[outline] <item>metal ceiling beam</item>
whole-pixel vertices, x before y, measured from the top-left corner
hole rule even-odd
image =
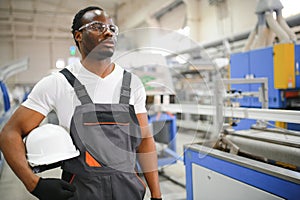
[[[121,18],[119,18],[118,24],[121,28],[132,29],[130,28],[135,28],[144,22],[150,17],[148,16],[153,16],[156,12],[162,9],[162,7],[166,7],[172,3],[178,0],[174,0],[162,1],[164,0],[147,1],[134,0],[129,2],[128,2],[120,7],[118,10],[118,15],[121,16],[125,16]],[[136,10],[133,13],[132,10]]]
[[[212,48],[220,46],[222,46],[225,40],[226,40],[230,43],[231,43],[247,39],[250,33],[250,29],[249,31],[242,32],[229,37],[225,37],[211,42],[200,43],[199,46],[199,47],[192,48],[181,52],[177,52],[166,57],[169,58],[181,54],[193,52],[197,52],[204,49]],[[293,16],[286,19],[287,23],[292,27],[296,26],[300,26],[300,14]]]
[[[174,0],[176,1],[172,2],[168,5],[164,7],[158,11],[153,14],[153,17],[159,20],[161,17],[175,8],[179,6],[184,3],[183,0]]]

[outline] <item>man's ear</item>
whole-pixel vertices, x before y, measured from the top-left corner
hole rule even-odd
[[[75,37],[74,37],[77,42],[80,42],[82,39],[82,32],[78,31],[75,32]]]

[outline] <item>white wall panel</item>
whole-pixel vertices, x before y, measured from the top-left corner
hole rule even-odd
[[[12,40],[2,40],[4,39],[0,40],[0,66],[1,66],[9,62],[9,61],[13,59],[13,49]]]
[[[245,31],[247,31],[255,27],[256,24],[258,19],[257,20],[257,16],[255,13],[256,6],[257,2],[257,0],[230,0],[229,12],[231,16],[232,24],[232,31],[235,33],[239,33]]]
[[[50,68],[50,50],[49,46],[50,42],[49,41],[41,40],[33,40],[35,41],[27,40],[17,40],[17,57],[22,58],[20,57],[28,56],[29,58],[29,68],[27,71],[17,74],[14,80],[15,82],[22,83],[34,83],[41,77],[46,74],[46,73]]]
[[[66,63],[69,56],[69,47],[76,44],[71,40],[56,40],[52,43],[50,39],[48,40],[35,40],[25,39],[23,40],[21,39],[16,41],[16,53],[17,59],[24,57],[29,57],[29,69],[14,76],[7,81],[11,84],[17,83],[26,84],[34,84],[44,76],[50,73],[51,69],[55,69],[55,63],[58,58],[62,58],[65,59]],[[12,54],[13,56],[12,43],[10,42],[5,45],[5,42],[1,42],[0,51],[5,53],[7,48],[6,58],[1,52],[1,58],[2,56],[1,62],[5,61],[8,62],[13,60]],[[1,45],[4,44],[5,46]]]
[[[257,21],[257,17],[255,13],[255,10],[257,2],[256,0],[228,0],[224,7],[210,6],[207,1],[201,1],[199,10],[201,15],[200,28],[200,42],[204,42],[213,41],[225,37],[231,36],[242,32],[251,30],[255,25]],[[222,17],[220,13],[222,11],[225,13]],[[222,10],[219,9],[226,9]]]

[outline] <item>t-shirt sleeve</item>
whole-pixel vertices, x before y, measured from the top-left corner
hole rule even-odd
[[[28,108],[36,111],[44,115],[45,116],[47,116],[49,112],[53,110],[54,106],[55,99],[56,93],[56,84],[57,86],[56,78],[54,75],[50,75],[40,80],[33,88],[28,97],[26,101],[22,103],[22,105]]]
[[[132,91],[131,91],[134,98],[134,104],[135,112],[138,113],[145,113],[147,112],[146,107],[146,92],[144,86],[141,81],[137,76],[133,74],[132,79],[132,86],[131,84]]]

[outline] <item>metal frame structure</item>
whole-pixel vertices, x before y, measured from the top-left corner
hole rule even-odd
[[[1,71],[0,72],[0,89],[2,90],[4,105],[4,109],[6,113],[10,108],[11,107],[10,102],[8,91],[6,86],[5,81],[6,80],[10,77],[14,75],[27,69],[28,69],[29,59],[28,57],[20,59],[7,64],[0,67]]]
[[[283,122],[300,123],[300,111],[289,110],[273,109],[267,109],[249,108],[245,108],[237,107],[239,108],[229,107],[224,107],[223,114],[224,117],[245,118],[262,120],[279,121]],[[168,105],[160,105],[160,110],[165,112],[178,113],[185,113],[203,115],[208,115],[213,116],[214,114],[215,106],[208,105],[188,104],[170,104]]]
[[[225,84],[257,84],[257,83],[261,84],[261,88],[258,93],[250,92],[252,93],[247,93],[248,96],[249,94],[254,96],[258,94],[258,97],[261,97],[262,106],[263,107],[261,108],[268,109],[268,79],[266,78],[259,78],[241,79],[236,78],[234,79],[224,79],[221,81]],[[243,94],[240,95],[243,96]]]

